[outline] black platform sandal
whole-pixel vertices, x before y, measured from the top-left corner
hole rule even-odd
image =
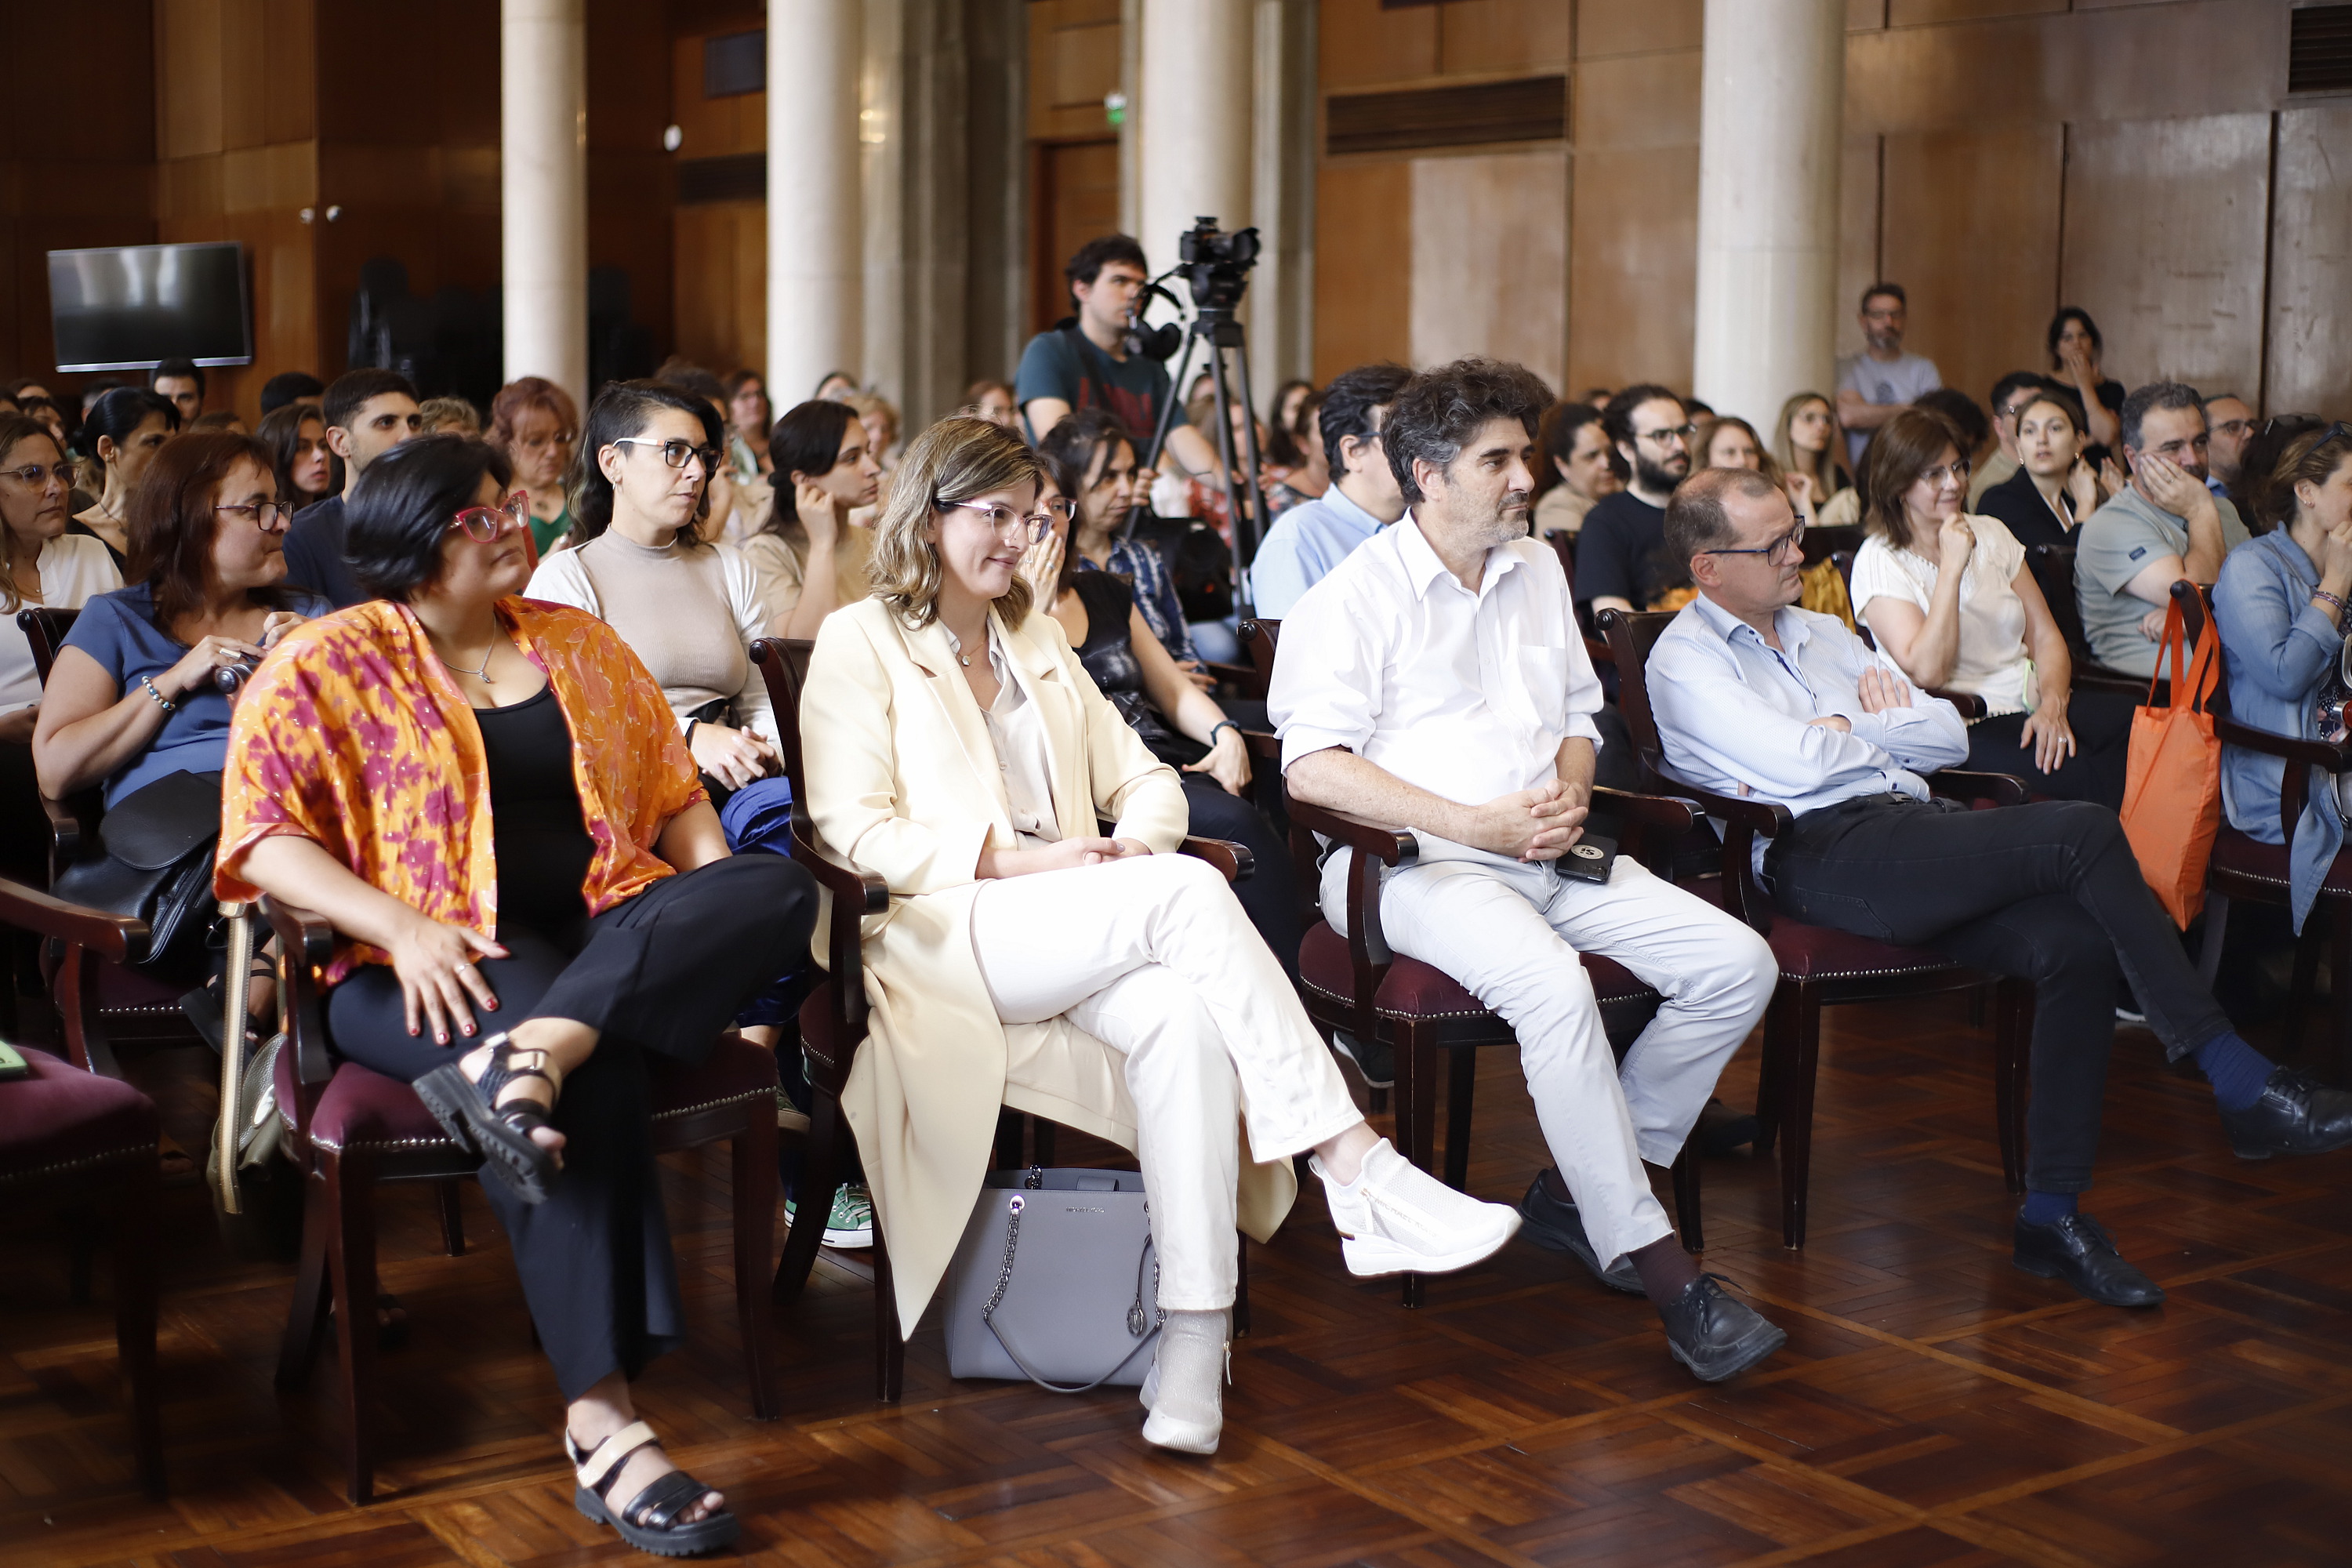
[[[561,1090],[561,1079],[540,1051],[519,1051],[503,1032],[483,1041],[493,1052],[478,1080],[468,1080],[455,1060],[417,1079],[413,1087],[436,1121],[461,1148],[484,1156],[484,1172],[497,1179],[525,1205],[544,1203],[558,1170],[555,1152],[532,1140],[530,1132],[548,1124],[543,1108],[527,1100],[499,1105],[498,1097],[511,1081],[534,1077],[548,1084],[551,1104]],[[540,1066],[511,1066],[520,1056],[539,1056]]]
[[[653,1554],[675,1557],[694,1555],[731,1545],[740,1535],[740,1521],[727,1509],[689,1523],[679,1523],[680,1517],[713,1489],[678,1468],[660,1476],[625,1503],[615,1508],[606,1496],[630,1458],[642,1448],[659,1445],[659,1439],[648,1425],[639,1420],[623,1427],[589,1452],[583,1451],[566,1428],[563,1446],[576,1474],[575,1507],[585,1518],[612,1526],[631,1546]]]

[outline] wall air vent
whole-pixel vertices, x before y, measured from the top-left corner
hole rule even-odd
[[[1333,95],[1327,101],[1327,153],[1333,156],[1503,142],[1560,141],[1567,137],[1567,79],[1560,74],[1520,79],[1373,93]]]
[[[677,163],[678,204],[698,205],[724,202],[764,200],[766,194],[766,155],[763,152],[682,160]]]
[[[2292,11],[2288,88],[2290,93],[2352,91],[2352,5],[2337,4],[2308,6]]]

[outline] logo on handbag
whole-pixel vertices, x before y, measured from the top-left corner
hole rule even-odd
[[[1067,1206],[1064,1212],[1070,1214],[1102,1214],[1107,1211],[1099,1207],[1092,1206]]]

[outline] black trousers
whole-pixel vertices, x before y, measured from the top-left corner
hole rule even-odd
[[[2031,751],[2021,744],[2025,714],[2011,714],[1988,719],[1969,725],[1968,769],[2012,774],[2024,782],[2030,792],[2061,800],[2087,801],[2119,811],[2125,789],[2131,715],[2137,704],[2132,698],[2103,690],[2081,690],[2071,695],[2067,716],[2076,740],[2076,752],[2051,774],[2039,772]]]
[[[2191,966],[2174,927],[2146,886],[2116,813],[2099,805],[2056,801],[1975,812],[1955,803],[1877,795],[1805,814],[1774,845],[1765,865],[1776,904],[1793,918],[1881,940],[1945,952],[1962,963],[2036,984],[2026,1184],[2036,1192],[2068,1193],[2087,1188],[2096,1151],[2118,972],[2128,977],[2152,1029],[2176,1058],[2230,1030],[2230,1023]]]
[[[528,1305],[567,1403],[617,1370],[631,1378],[684,1336],[682,1308],[652,1145],[646,1058],[650,1053],[689,1066],[700,1061],[747,1001],[783,972],[805,968],[816,905],[814,883],[803,868],[772,855],[729,858],[657,882],[624,904],[557,932],[500,928],[509,958],[484,960],[478,967],[501,1005],[475,1016],[482,1035],[456,1037],[448,1047],[406,1032],[400,984],[388,965],[358,968],[328,995],[328,1033],[339,1056],[391,1077],[412,1082],[492,1033],[533,1018],[568,1018],[601,1031],[593,1054],[566,1079],[550,1122],[566,1135],[562,1169],[545,1204],[525,1205],[492,1181],[481,1186],[510,1244]]]
[[[1182,773],[1181,777],[1190,812],[1190,832],[1194,836],[1229,840],[1248,847],[1255,861],[1252,876],[1233,888],[1247,917],[1287,973],[1295,980],[1302,932],[1298,898],[1289,848],[1267,817],[1247,800],[1234,795],[1206,774]],[[1258,775],[1261,792],[1276,787],[1271,771]]]

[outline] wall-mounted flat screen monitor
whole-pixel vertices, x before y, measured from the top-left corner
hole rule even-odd
[[[166,358],[184,357],[200,365],[244,365],[252,362],[252,339],[243,247],[236,241],[57,250],[47,252],[56,368],[74,372],[146,368]]]

